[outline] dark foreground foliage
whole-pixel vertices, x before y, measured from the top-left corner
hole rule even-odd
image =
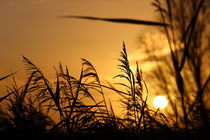
[[[208,121],[203,125],[188,129],[184,128],[176,128],[172,122],[174,118],[168,118],[158,110],[152,110],[147,103],[147,99],[148,93],[146,85],[142,77],[142,73],[137,62],[136,75],[131,71],[126,50],[125,44],[123,44],[123,48],[120,59],[119,58],[120,64],[118,67],[122,73],[115,77],[125,79],[125,83],[119,82],[118,84],[126,88],[126,92],[118,90],[112,86],[106,86],[101,83],[96,71],[92,64],[86,60],[82,58],[82,68],[80,77],[77,79],[70,75],[67,68],[64,69],[60,64],[59,70],[56,70],[56,82],[52,83],[46,79],[44,75],[38,67],[25,57],[23,59],[27,69],[28,79],[23,87],[18,87],[15,81],[7,96],[3,97],[0,103],[1,107],[0,114],[0,137],[8,139],[57,139],[61,140],[78,139],[90,139],[95,140],[100,139],[104,140],[111,139],[120,139],[124,140],[131,139],[144,139],[148,140],[155,139],[161,140],[174,139],[205,139],[209,134],[210,130]],[[122,96],[121,101],[126,109],[126,113],[123,118],[117,117],[113,109],[111,102],[107,103],[104,90],[105,88]],[[50,117],[56,113],[57,119]],[[145,91],[146,96],[142,97]],[[102,98],[98,99],[99,95]]]
[[[155,0],[153,4],[158,10],[161,16],[163,28],[168,40],[170,49],[170,63],[166,63],[170,71],[170,75],[174,81],[175,85],[169,85],[169,76],[165,76],[167,69],[158,68],[159,72],[156,76],[161,83],[160,85],[168,98],[169,98],[172,109],[172,113],[168,115],[164,115],[159,109],[153,110],[148,103],[148,90],[145,82],[142,76],[142,72],[137,62],[135,73],[131,70],[126,48],[124,42],[120,56],[118,68],[121,72],[115,78],[119,80],[116,84],[122,86],[125,90],[118,89],[111,85],[106,85],[102,83],[96,70],[92,64],[85,59],[82,59],[82,67],[78,79],[70,74],[68,67],[64,67],[60,64],[58,69],[55,67],[56,79],[54,82],[49,81],[38,67],[27,58],[23,56],[24,61],[28,78],[23,86],[20,88],[13,77],[14,84],[8,88],[8,93],[0,97],[0,139],[20,139],[24,140],[29,139],[57,139],[61,140],[80,139],[105,139],[120,139],[124,140],[131,139],[157,140],[198,139],[205,139],[209,137],[210,129],[210,111],[207,105],[210,86],[210,82],[209,65],[206,61],[209,55],[209,43],[202,44],[203,40],[202,36],[204,33],[206,24],[205,19],[207,17],[205,11],[205,0],[186,0],[182,1],[174,0],[165,0],[164,7],[159,0]],[[120,103],[124,106],[125,114],[119,118],[116,114],[111,102],[107,100],[106,95],[108,93],[120,95]],[[171,93],[167,86],[172,86],[175,90],[176,96],[178,100],[174,102],[170,100]],[[0,77],[0,83],[1,81],[14,75],[15,73],[6,76]],[[184,13],[184,12],[186,2],[191,11]],[[117,19],[117,23],[126,21]],[[131,20],[126,20],[127,23],[135,21]],[[105,19],[101,19],[113,22],[113,20]],[[143,21],[137,24],[145,24]],[[177,9],[183,11],[178,13]],[[180,8],[171,8],[173,6]]]

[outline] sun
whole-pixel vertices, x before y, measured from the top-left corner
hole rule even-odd
[[[153,106],[156,108],[162,109],[166,107],[168,105],[168,101],[166,97],[164,96],[156,96],[153,100]]]

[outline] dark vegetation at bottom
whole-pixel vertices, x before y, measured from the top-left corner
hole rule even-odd
[[[148,91],[147,86],[142,76],[142,72],[137,62],[135,73],[131,70],[125,45],[124,43],[119,59],[120,63],[118,66],[120,73],[114,77],[122,79],[116,83],[126,89],[125,92],[115,88],[112,84],[105,85],[101,82],[96,70],[89,61],[82,59],[82,67],[79,78],[75,78],[69,73],[69,69],[60,64],[58,69],[55,68],[56,76],[55,82],[50,82],[38,67],[25,57],[23,59],[26,68],[27,80],[23,86],[19,87],[14,77],[12,86],[8,88],[8,93],[0,95],[0,139],[40,140],[43,139],[70,140],[81,139],[102,140],[113,139],[126,140],[130,139],[155,140],[207,139],[210,135],[210,110],[207,105],[210,88],[209,59],[209,54],[210,39],[204,34],[207,24],[208,10],[205,4],[205,0],[163,0],[164,5],[158,0],[154,0],[153,4],[160,13],[165,33],[168,41],[170,52],[170,59],[163,57],[160,61],[156,55],[152,57],[158,64],[161,62],[165,65],[158,65],[153,78],[158,80],[156,87],[161,88],[168,98],[171,108],[172,113],[165,115],[158,109],[154,111],[148,104]],[[122,118],[116,115],[111,102],[105,98],[107,90],[111,93],[120,95],[120,100],[126,112]],[[14,75],[14,72],[10,75],[0,78],[0,82],[5,79]],[[170,99],[171,95],[175,95],[176,99],[176,103]],[[56,122],[51,114],[56,114],[57,117]],[[170,83],[172,78],[175,83]],[[126,22],[120,20],[116,22]],[[202,42],[206,39],[206,43]]]
[[[79,80],[69,75],[67,67],[65,72],[61,64],[58,71],[57,69],[56,82],[52,83],[46,79],[44,75],[37,66],[32,63],[29,59],[23,57],[29,77],[25,85],[19,88],[14,79],[14,84],[7,95],[1,98],[0,121],[0,137],[5,139],[38,140],[46,139],[67,140],[85,139],[98,140],[116,139],[125,140],[136,139],[153,140],[151,139],[160,140],[198,139],[206,139],[209,135],[210,132],[209,121],[205,119],[205,123],[198,125],[199,123],[203,122],[202,117],[196,120],[192,120],[188,124],[191,128],[181,127],[176,127],[177,122],[173,122],[173,118],[167,117],[158,110],[152,110],[147,103],[147,99],[148,93],[146,85],[142,77],[142,73],[137,64],[136,74],[134,75],[130,68],[127,54],[125,44],[123,44],[123,50],[121,53],[121,58],[118,60],[122,63],[118,67],[125,73],[115,76],[128,80],[128,86],[122,83],[117,83],[127,87],[127,92],[120,91],[111,85],[109,87],[102,84],[101,83],[95,69],[91,63],[84,59],[82,64],[83,66]],[[121,95],[122,97],[121,101],[126,108],[127,113],[121,118],[116,116],[110,101],[108,107],[103,88],[106,88]],[[58,122],[55,122],[51,116],[51,112],[55,112],[59,117]],[[101,96],[101,100],[97,101],[94,96],[90,91]],[[147,96],[144,99],[142,96],[145,87]],[[93,104],[87,104],[87,100]],[[180,124],[184,125],[184,121],[180,122]]]
[[[31,130],[21,130],[25,132],[20,132],[20,130],[13,129],[5,130],[7,131],[2,131],[0,134],[1,139],[14,140],[14,139],[27,140],[44,140],[48,139],[53,140],[84,140],[82,139],[91,140],[107,140],[111,139],[128,140],[184,140],[188,139],[193,140],[203,140],[208,139],[210,130],[209,128],[202,129],[198,129],[194,131],[188,131],[188,132],[180,130],[176,131],[172,131],[168,129],[156,129],[150,130],[143,132],[139,132],[139,134],[134,134],[136,133],[129,132],[122,130],[114,130],[110,128],[99,129],[97,127],[96,132],[89,134],[91,133],[79,133],[71,134],[71,136],[68,135],[64,132],[56,132],[49,134],[46,132],[37,132],[39,131],[33,129]]]

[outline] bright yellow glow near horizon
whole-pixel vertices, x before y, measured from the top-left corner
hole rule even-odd
[[[168,103],[168,101],[166,97],[164,96],[156,96],[153,100],[153,106],[156,108],[162,109],[166,107],[167,107]]]

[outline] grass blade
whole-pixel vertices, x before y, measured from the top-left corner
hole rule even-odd
[[[0,77],[0,81],[1,81],[7,78],[16,73],[15,71],[14,73],[12,73],[8,75],[1,78]]]
[[[141,25],[156,26],[168,26],[168,24],[164,23],[157,22],[151,21],[139,20],[135,19],[119,18],[102,18],[98,17],[82,16],[60,16],[60,18],[77,18],[81,19],[94,20],[106,21],[110,22],[121,23],[134,24]]]

